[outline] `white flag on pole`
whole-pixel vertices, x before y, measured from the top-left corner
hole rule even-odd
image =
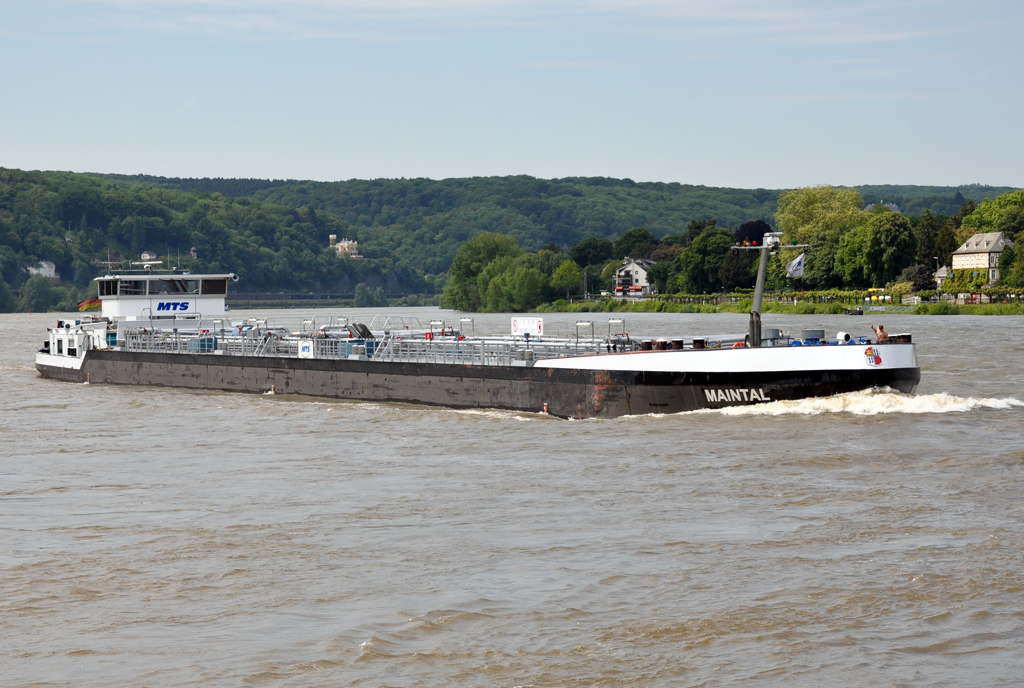
[[[787,265],[786,272],[788,278],[801,278],[804,273],[804,269],[805,253],[801,253],[797,258]]]

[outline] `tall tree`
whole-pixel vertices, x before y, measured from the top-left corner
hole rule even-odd
[[[918,264],[925,265],[930,265],[934,268],[934,259],[937,255],[935,251],[937,236],[942,225],[941,218],[934,215],[927,208],[917,220],[914,231],[918,246],[916,259]]]
[[[862,223],[865,215],[863,198],[856,190],[836,188],[828,185],[798,189],[780,194],[777,211],[775,217],[777,228],[784,233],[784,240],[807,244],[815,234],[828,230],[837,231],[841,234]]]
[[[753,220],[742,224],[735,230],[735,238],[737,242],[741,243],[745,241],[754,242],[758,245],[762,244],[764,235],[769,232],[773,231],[773,227],[763,220]]]
[[[717,219],[691,219],[687,226],[686,232],[687,244],[691,244],[706,230],[716,227]]]
[[[862,210],[863,200],[858,191],[827,186],[818,186],[799,189],[780,194],[779,207],[775,217],[777,229],[783,233],[784,242],[809,243],[805,265],[805,283],[813,288],[825,289],[840,286],[845,281],[841,274],[845,270],[854,275],[859,274],[861,265],[858,258],[855,266],[851,255],[845,255],[841,267],[837,266],[837,258],[844,235],[865,221],[868,213]],[[792,258],[791,252],[784,252],[784,258]]]
[[[45,312],[55,305],[56,299],[48,278],[41,275],[33,275],[21,287],[21,293],[22,309],[34,312]]]
[[[498,312],[523,311],[530,310],[546,300],[547,296],[547,277],[536,268],[529,268],[507,258],[499,258],[494,262],[503,264],[504,269],[497,273],[487,284],[484,294],[484,303],[487,311]]]
[[[936,237],[935,252],[942,266],[951,267],[952,263],[952,254],[958,248],[959,244],[957,240],[957,228],[954,220],[951,218],[946,220]]]
[[[975,233],[977,228],[968,221],[965,225],[965,220],[973,214],[977,207],[973,199],[969,199],[961,204],[959,212],[950,218],[956,229],[956,236],[958,244],[962,244]]]
[[[1019,249],[1007,247],[1000,256],[998,265],[1000,273],[999,276],[999,284],[1004,286],[1015,287],[1019,287],[1024,286],[1024,262],[1019,259],[1020,256],[1024,256],[1024,247]]]
[[[721,287],[720,270],[733,244],[733,233],[723,228],[712,228],[704,231],[697,238],[677,259],[678,273],[673,280],[678,291],[689,293],[716,293]]]
[[[672,282],[672,278],[679,272],[681,264],[680,261],[681,253],[671,260],[665,260],[657,262],[648,269],[647,276],[649,283],[653,284],[656,291],[660,293],[666,293],[679,287]],[[601,275],[607,279],[608,275]]]
[[[748,288],[753,286],[756,278],[756,272],[751,268],[756,259],[757,251],[730,251],[726,254],[719,272],[719,279],[723,287],[728,290],[739,288]]]
[[[917,250],[917,244],[910,221],[902,214],[890,211],[878,213],[872,213],[867,224],[867,239],[865,249],[865,267],[868,275],[874,286],[881,287],[893,280],[907,267],[914,263]]]
[[[994,199],[986,199],[981,202],[974,211],[963,219],[963,225],[973,232],[981,232],[1002,231],[1012,238],[1024,230],[1024,189],[1000,195]]]
[[[1017,244],[1024,238],[1024,205],[1007,208],[994,223],[992,230],[1002,232]]]
[[[829,289],[843,286],[842,276],[836,271],[836,255],[839,249],[842,233],[837,229],[831,228],[812,235],[806,252],[805,269],[803,283],[808,287],[814,289]],[[783,252],[787,261],[796,257],[798,250],[792,249]]]
[[[866,226],[860,226],[845,232],[840,239],[838,248],[835,255],[835,272],[842,277],[844,285],[850,287],[860,287],[867,286],[870,282],[865,266],[865,257],[868,231]]]
[[[15,311],[17,305],[10,292],[8,284],[0,278],[0,313],[9,313]]]
[[[936,284],[933,271],[934,266],[929,267],[925,264],[911,265],[903,271],[896,282],[906,282],[911,284],[912,291],[930,290],[935,288]]]
[[[610,240],[592,237],[583,240],[571,248],[570,255],[573,261],[580,266],[603,265],[612,258],[615,250],[614,244]]]
[[[481,304],[481,294],[478,289],[477,278],[489,263],[499,257],[513,257],[522,253],[514,237],[495,233],[482,233],[465,242],[459,249],[449,271],[448,281],[444,291],[444,302],[457,310],[473,311],[478,310]]]
[[[559,290],[565,290],[567,301],[570,297],[571,293],[582,289],[583,285],[583,273],[575,262],[568,258],[560,264],[551,277],[551,288]]]
[[[614,245],[614,256],[621,259],[627,257],[641,257],[637,250],[656,245],[657,241],[653,234],[645,228],[639,227],[635,227],[623,233],[616,241]]]

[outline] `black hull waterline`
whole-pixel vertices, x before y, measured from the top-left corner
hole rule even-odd
[[[388,362],[365,360],[331,360],[198,354],[141,353],[106,350],[87,351],[79,369],[36,363],[42,376],[68,382],[154,386],[255,393],[270,392],[365,401],[398,402],[470,409],[491,408],[530,412],[545,412],[564,418],[615,417],[626,415],[681,412],[773,401],[828,396],[878,387],[913,393],[920,380],[920,368],[733,372],[655,372]]]

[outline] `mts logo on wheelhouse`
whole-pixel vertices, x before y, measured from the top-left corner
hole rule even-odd
[[[159,302],[157,306],[157,311],[188,311],[190,303],[186,302]]]

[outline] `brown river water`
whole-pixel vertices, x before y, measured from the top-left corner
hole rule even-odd
[[[868,319],[913,333],[923,371],[916,398],[880,391],[691,414],[568,421],[537,415],[170,389],[71,384],[44,380],[34,370],[33,353],[58,315],[0,315],[0,686],[1009,686],[1024,683],[1024,325],[1017,317],[839,316],[765,316],[765,326],[868,332]],[[627,330],[638,336],[743,332],[743,315],[626,314]],[[548,333],[567,332],[578,317],[593,319],[602,333],[608,315],[544,315]],[[477,316],[476,332],[506,333],[508,315]],[[308,311],[270,311],[271,323],[296,325]],[[458,321],[458,313],[408,308],[402,315]],[[374,311],[347,311],[368,322]]]

